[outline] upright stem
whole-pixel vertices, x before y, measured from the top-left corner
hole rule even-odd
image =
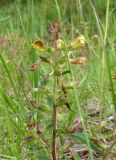
[[[57,144],[57,108],[53,103],[53,138],[52,151],[52,156],[53,160],[57,160],[57,150],[56,152]]]
[[[57,83],[57,76],[56,78],[54,74],[53,88],[53,133],[52,148],[52,158],[53,160],[57,160],[57,149],[56,151],[57,147],[57,118],[58,120],[57,115],[58,117],[56,102],[56,97]],[[54,72],[56,69],[56,53],[54,53]]]

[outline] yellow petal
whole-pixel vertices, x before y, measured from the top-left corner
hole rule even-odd
[[[38,40],[37,41],[36,40],[32,46],[32,48],[34,48],[38,50],[39,51],[43,51],[43,52],[47,51],[48,48],[44,45],[42,41]]]
[[[85,37],[82,35],[79,36],[71,42],[70,46],[69,44],[69,49],[74,49],[78,47],[84,46],[85,44]]]
[[[57,48],[59,49],[63,48],[64,44],[63,40],[59,39],[57,41]]]

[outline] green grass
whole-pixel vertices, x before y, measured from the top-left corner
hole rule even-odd
[[[45,38],[47,34],[47,26],[54,21],[60,21],[62,28],[62,38],[65,43],[68,44],[79,34],[83,34],[86,39],[86,46],[83,50],[76,49],[73,53],[74,57],[86,56],[87,60],[85,64],[79,65],[72,65],[69,61],[69,54],[67,44],[63,52],[67,58],[67,68],[71,72],[65,76],[65,83],[70,83],[70,81],[79,81],[79,84],[74,85],[68,96],[71,107],[75,112],[68,110],[65,106],[60,109],[58,124],[58,139],[60,148],[58,154],[59,160],[63,157],[63,153],[67,146],[66,140],[72,139],[79,149],[87,148],[89,157],[89,159],[95,159],[94,151],[102,153],[97,159],[109,159],[114,158],[116,149],[114,144],[115,138],[115,127],[114,123],[116,107],[116,80],[111,78],[116,76],[116,69],[115,58],[116,42],[115,38],[116,32],[115,28],[116,22],[115,8],[116,4],[115,0],[109,1],[111,0],[72,0],[74,1],[66,0],[64,4],[62,0],[51,0],[47,1],[39,0],[27,0],[25,4],[17,0],[16,0],[12,2],[4,4],[0,3],[0,159],[14,159],[18,160],[23,159],[40,160],[51,159],[52,127],[52,111],[51,107],[53,102],[51,94],[47,97],[45,93],[31,91],[42,83],[42,76],[52,72],[52,70],[48,64],[42,65],[36,70],[32,72],[29,71],[29,67],[39,59],[37,52],[31,48],[32,43],[37,39],[41,39],[46,45],[51,45]],[[74,126],[74,120],[80,118],[79,130],[74,133],[66,133],[65,128],[69,129]],[[75,159],[79,159],[79,152],[75,153],[73,145],[69,147]],[[45,141],[43,141],[37,133],[38,125],[41,129],[43,126],[42,135]],[[34,129],[28,129],[30,122],[36,122]],[[52,81],[45,84],[52,91]],[[46,146],[46,142],[50,143],[50,147]]]

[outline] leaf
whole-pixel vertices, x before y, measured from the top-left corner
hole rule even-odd
[[[107,149],[107,147],[105,143],[103,142],[104,141],[95,137],[91,137],[90,139],[92,143],[98,146],[103,149]]]
[[[49,158],[46,152],[45,154],[45,151],[39,151],[38,154],[37,159],[44,160],[50,160],[50,156]]]
[[[39,92],[37,91],[44,93],[50,93],[50,88],[48,86],[44,85],[40,85],[36,88],[32,88],[33,93],[34,92]]]
[[[5,155],[0,153],[0,158],[6,158],[4,159],[8,158],[6,159],[16,160],[16,157],[14,157],[10,155]]]
[[[49,56],[39,56],[41,60],[42,61],[47,63],[52,64],[52,61],[51,61]]]
[[[34,136],[28,136],[24,138],[26,142],[32,142],[30,143],[34,142],[35,138]]]
[[[76,86],[79,85],[80,81],[78,79],[77,81],[73,81],[68,83],[66,82],[64,86],[65,89],[73,89],[75,85]]]
[[[43,104],[42,103],[39,107],[38,105],[38,110],[41,110],[42,112],[46,112],[50,113],[50,110],[47,105]]]
[[[68,48],[70,49],[74,49],[85,45],[85,37],[83,35],[79,35],[77,38],[72,41]]]
[[[56,64],[57,65],[61,65],[67,61],[67,57],[65,56],[60,57],[57,61]]]
[[[60,107],[64,106],[66,102],[65,97],[61,96],[60,95],[57,99],[56,106]]]
[[[36,108],[36,102],[33,100],[31,100],[29,101],[32,107]]]
[[[71,72],[69,71],[71,70],[65,70],[67,71],[63,71],[62,74],[63,75]]]
[[[85,138],[84,134],[77,134],[79,135],[66,133],[64,134],[66,135],[76,142],[78,143],[82,143],[87,144],[86,138]],[[92,143],[91,142],[91,146],[93,150],[100,152],[100,148],[96,145]]]
[[[74,156],[74,160],[81,160],[81,159],[78,154],[75,154]]]
[[[49,112],[50,114],[50,108],[49,108],[47,103],[46,102],[42,100],[43,101],[39,101],[38,103],[35,101],[30,101],[31,105],[35,108],[41,111],[45,112]],[[35,111],[36,111],[36,110],[35,109]]]

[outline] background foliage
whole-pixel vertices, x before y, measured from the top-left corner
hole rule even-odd
[[[97,159],[115,159],[115,149],[114,145],[115,141],[115,121],[116,95],[116,57],[115,53],[116,45],[116,12],[116,1],[100,0],[65,0],[65,2],[61,0],[51,0],[47,1],[43,0],[24,0],[20,1],[6,0],[0,0],[0,155],[1,159],[30,159],[34,160],[39,159],[41,160],[50,159],[51,155],[51,148],[46,148],[46,142],[47,142],[51,143],[52,121],[52,112],[49,110],[52,105],[52,101],[50,96],[46,98],[46,93],[33,92],[33,89],[41,85],[43,76],[47,74],[51,71],[47,63],[33,72],[29,72],[29,67],[39,59],[38,55],[35,50],[30,49],[33,42],[37,39],[41,39],[46,45],[50,42],[46,40],[47,30],[47,26],[56,20],[61,23],[63,33],[63,37],[68,45],[78,34],[83,34],[86,39],[86,46],[83,50],[74,50],[74,57],[86,56],[87,60],[85,64],[72,66],[73,76],[69,75],[65,77],[67,83],[71,79],[77,82],[73,93],[72,89],[69,95],[69,101],[72,103],[71,108],[78,112],[76,114],[65,107],[61,109],[61,112],[59,118],[59,137],[61,145],[59,156],[59,159],[64,156],[64,152],[70,140],[74,140],[74,145],[77,144],[75,151],[75,147],[68,150],[70,152],[74,159],[79,159],[79,155],[82,159],[86,154],[88,157],[88,147],[86,153],[81,151],[87,147],[87,138],[84,133],[82,125],[80,121],[80,113],[78,109],[80,108],[85,127],[89,137],[89,143],[91,147],[96,154]],[[78,122],[79,124],[75,133],[65,132],[69,135],[62,135],[62,129],[71,130]],[[40,127],[43,137],[45,137],[45,142],[41,140],[40,136],[36,132],[38,126]],[[78,99],[74,100],[74,95],[76,95]],[[49,88],[51,87],[49,83]]]

